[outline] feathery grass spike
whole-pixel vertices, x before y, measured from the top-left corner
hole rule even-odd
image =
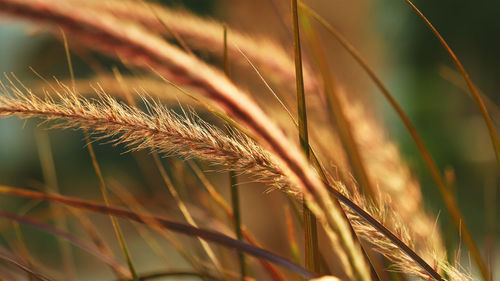
[[[109,55],[115,56],[126,55],[131,63],[149,70],[153,69],[157,72],[175,78],[204,90],[204,94],[226,111],[226,113],[237,120],[254,134],[259,143],[269,150],[278,166],[288,177],[299,191],[304,193],[308,206],[318,218],[322,220],[331,240],[336,240],[338,236],[346,249],[346,254],[353,256],[362,256],[361,251],[355,244],[350,235],[349,226],[339,215],[340,211],[327,195],[326,188],[300,152],[299,147],[287,139],[284,134],[261,108],[242,91],[220,73],[196,58],[188,55],[143,29],[87,10],[83,11],[72,9],[63,3],[46,1],[42,7],[18,0],[0,0],[1,12],[51,24],[57,24],[72,31],[77,39],[86,45]]]
[[[348,236],[348,228],[338,217],[339,211],[329,199],[324,186],[315,175],[304,157],[300,157],[300,149],[285,138],[283,134],[252,100],[245,97],[245,93],[225,79],[221,79],[222,74],[193,57],[180,52],[163,41],[155,39],[155,35],[148,31],[137,27],[138,22],[132,22],[119,17],[113,17],[108,14],[90,10],[71,9],[64,1],[46,1],[32,2],[17,0],[0,0],[0,12],[52,25],[58,25],[74,34],[73,38],[87,46],[110,56],[127,57],[133,65],[158,73],[185,85],[192,85],[201,90],[210,99],[219,105],[225,112],[252,132],[260,144],[269,150],[278,175],[290,180],[289,187],[296,187],[298,192],[303,192],[308,205],[323,223],[332,240],[337,239],[342,241],[347,254],[360,258],[359,251]],[[41,113],[6,109],[4,115],[19,114],[36,115]],[[113,123],[117,116],[106,116],[108,125]],[[42,110],[42,115],[54,119],[61,119]],[[358,230],[363,231],[361,227],[367,226],[365,221],[359,221]],[[353,201],[347,200],[347,205],[353,205]],[[371,218],[367,214],[363,214],[364,218]],[[75,115],[71,116],[62,114],[76,119]],[[105,122],[106,118],[98,121]],[[377,239],[374,243],[381,243]],[[392,255],[396,253],[386,251]]]
[[[5,94],[13,91],[13,94],[0,96],[0,115],[5,116],[19,115],[23,117],[41,117],[47,120],[55,120],[60,121],[52,127],[70,128],[86,128],[94,132],[104,134],[100,137],[112,136],[115,143],[128,143],[132,148],[149,149],[154,149],[169,153],[173,149],[181,155],[200,158],[218,163],[232,163],[232,168],[240,167],[242,172],[251,172],[274,183],[287,185],[284,181],[284,176],[267,155],[250,140],[244,138],[235,142],[230,138],[224,137],[221,133],[205,124],[203,128],[199,126],[192,126],[187,129],[184,122],[180,121],[162,107],[158,105],[151,104],[149,110],[155,112],[155,122],[150,121],[143,113],[137,109],[128,107],[104,96],[102,101],[95,104],[84,99],[65,98],[64,94],[58,93],[61,100],[57,103],[53,100],[43,100],[33,95],[27,96],[23,95],[21,90],[12,85],[10,91],[5,84],[0,84],[1,88]],[[357,231],[366,231],[366,237],[373,237],[377,233],[370,232],[371,226],[385,236],[372,241],[381,243],[380,249],[387,249],[385,239],[386,237],[414,261],[434,278],[441,280],[439,275],[413,251],[380,223],[351,200],[329,185],[328,191],[353,211],[350,216],[361,218],[360,225],[355,225]],[[217,136],[218,142],[213,142],[211,136]],[[408,268],[408,259],[404,258],[404,265]],[[197,125],[192,120],[186,124]],[[189,148],[185,146],[186,142],[191,143]],[[124,134],[126,132],[134,132],[134,134]],[[397,253],[387,252],[391,256]],[[176,143],[184,144],[175,147]],[[370,205],[364,208],[371,209]]]

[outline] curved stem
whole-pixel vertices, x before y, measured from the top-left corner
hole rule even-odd
[[[384,84],[355,48],[337,31],[317,13],[301,2],[301,8],[323,25],[360,65],[373,81],[394,109],[410,134],[418,149],[425,163],[443,198],[446,207],[456,227],[460,229],[465,241],[484,277],[488,276],[488,274],[484,275],[487,271],[478,249],[458,207],[452,195],[445,184],[442,176],[437,165],[416,129],[404,111]],[[417,10],[416,10],[431,27],[436,33],[441,42],[450,53],[455,63],[468,82],[469,88],[474,89],[473,94],[474,97],[477,92],[468,75],[463,67],[444,40],[426,18]],[[493,140],[498,160],[500,150],[500,143],[497,150],[497,141]],[[485,108],[481,101],[482,106],[485,110],[481,109],[484,117],[490,121]],[[490,133],[493,139],[497,139],[496,133]],[[404,0],[408,3],[415,9],[417,8],[407,0]],[[476,97],[481,100],[478,93]],[[490,281],[488,277],[484,279]]]
[[[351,200],[329,185],[327,185],[328,191],[336,198],[350,209],[357,214],[366,221],[378,231],[388,238],[391,242],[395,244],[415,262],[419,265],[433,278],[438,281],[444,281],[444,279],[427,263],[417,254],[408,246],[396,236],[388,229],[379,222],[368,213],[361,208],[353,202]]]
[[[285,258],[266,250],[232,238],[223,234],[206,229],[194,227],[189,225],[168,220],[162,217],[142,214],[122,209],[99,204],[89,201],[77,199],[59,195],[48,194],[0,185],[0,193],[29,198],[33,198],[57,202],[76,208],[89,210],[99,213],[120,217],[141,223],[148,224],[148,222],[154,221],[162,228],[187,235],[200,237],[205,240],[214,242],[219,244],[248,254],[260,258],[267,260],[277,265],[299,274],[308,279],[317,277],[317,275]]]
[[[498,164],[500,168],[500,140],[496,131],[495,127],[477,88],[474,85],[467,71],[448,44],[437,30],[422,12],[409,0],[404,0],[417,14],[431,30],[442,45],[465,80],[474,100],[478,107],[487,127]],[[465,222],[459,212],[454,200],[444,198],[447,205],[450,204],[452,215],[453,220],[458,229],[463,229],[463,234],[464,240],[472,255],[480,271],[483,278],[488,281],[491,281],[491,276],[485,262],[480,253],[479,250],[466,226]],[[446,189],[448,193],[452,194]]]

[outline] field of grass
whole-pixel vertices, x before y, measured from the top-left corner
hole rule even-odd
[[[497,129],[499,117],[493,70],[482,61],[473,62],[464,44],[455,46],[412,1],[342,3],[338,1],[179,1],[151,2],[143,0],[0,0],[0,69],[5,71],[0,80],[0,280],[341,280],[345,281],[412,280],[497,280],[495,249],[498,236],[500,145]],[[392,16],[390,12],[404,9],[406,14]],[[427,42],[410,47],[404,45],[420,40]]]

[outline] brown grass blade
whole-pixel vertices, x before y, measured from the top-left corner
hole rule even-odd
[[[7,115],[18,114],[30,116],[39,116],[53,118],[63,118],[71,119],[77,118],[78,122],[72,125],[79,128],[83,126],[92,125],[93,114],[97,113],[106,115],[97,118],[99,125],[96,129],[106,134],[107,130],[114,131],[110,128],[103,127],[103,123],[109,122],[109,119],[115,119],[110,125],[125,124],[127,122],[115,122],[118,120],[139,120],[145,116],[143,114],[128,116],[129,113],[123,113],[123,106],[115,102],[112,106],[97,107],[93,107],[93,103],[84,100],[64,99],[65,106],[57,107],[58,104],[53,101],[45,101],[33,96],[28,97],[18,96],[18,98],[5,96],[3,100],[0,100],[0,115]],[[274,183],[279,182],[283,176],[279,170],[263,153],[258,153],[254,156],[255,150],[246,150],[249,154],[242,154],[237,151],[238,146],[227,146],[226,150],[233,153],[236,148],[236,158],[253,163],[250,167],[257,166],[259,171],[266,174]],[[367,213],[346,197],[344,195],[343,202],[351,208],[357,209],[362,214],[358,214],[363,218],[377,230],[387,236],[394,245],[401,245],[404,252],[408,253],[414,261],[427,270],[432,269],[414,252],[380,223],[376,224],[377,220]],[[159,128],[152,131],[156,134],[161,133],[160,129],[166,130],[167,126],[162,126],[156,127],[164,121],[165,113],[159,115],[153,125],[129,126],[126,131],[131,130],[136,132],[141,128]],[[380,241],[375,239],[375,243],[382,242],[381,250],[387,249],[386,243],[383,236]],[[387,255],[398,255],[399,251],[397,246],[391,251],[387,251]],[[168,133],[157,146],[164,147],[164,140],[172,137]],[[374,233],[366,230],[363,237],[372,237]],[[341,196],[342,194],[330,187],[330,192],[333,192],[335,196]],[[356,230],[359,231],[367,228],[365,221],[365,226],[361,223]],[[152,107],[154,112],[162,112],[162,108]],[[149,141],[144,139],[144,133],[140,131],[141,141]],[[359,203],[366,208],[372,208],[363,202]],[[140,143],[132,143],[137,146],[141,147]],[[115,132],[110,134],[119,138]],[[90,110],[82,112],[82,108]],[[184,138],[189,134],[180,135]],[[14,92],[19,91],[19,89],[14,88]],[[256,159],[262,159],[265,161],[256,161]],[[435,271],[431,270],[431,274],[435,274]],[[251,146],[244,145],[245,149]],[[130,137],[130,132],[125,136]],[[403,261],[409,262],[404,257]],[[185,144],[185,138],[181,140]],[[385,216],[379,216],[379,220]],[[219,141],[224,138],[218,137]],[[369,225],[367,229],[372,229]],[[88,124],[86,120],[90,120]],[[189,153],[193,153],[191,149]],[[359,216],[356,212],[355,216]],[[420,270],[416,270],[417,274]],[[118,114],[115,112],[122,112]]]
[[[20,216],[16,214],[9,212],[0,210],[0,217],[26,225],[30,226],[45,232],[49,233],[54,236],[65,240],[69,242],[73,245],[83,250],[99,259],[109,265],[113,269],[117,270],[122,276],[126,276],[130,279],[130,275],[126,269],[120,265],[113,259],[109,256],[104,254],[98,249],[91,244],[70,233],[53,227],[47,224],[37,222],[25,216]]]
[[[489,133],[499,168],[500,168],[500,139],[493,123],[479,92],[475,86],[465,68],[448,44],[437,30],[419,9],[409,0],[404,0],[417,14],[431,30],[442,45],[465,80],[475,102],[484,120]],[[488,267],[484,261],[476,244],[473,239],[469,229],[455,201],[451,193],[443,183],[443,187],[440,186],[440,190],[448,210],[456,226],[462,234],[465,242],[471,253],[474,260],[475,261],[484,280],[492,281],[490,276]]]
[[[36,131],[36,137],[39,155],[45,183],[45,192],[53,192],[58,193],[59,191],[55,167],[53,159],[50,141],[48,133],[43,131]],[[61,252],[61,259],[68,279],[75,279],[76,276],[74,260],[71,249],[66,243],[60,243],[59,247]],[[56,220],[56,224],[60,229],[65,230],[67,229],[67,222],[62,218]],[[61,211],[60,208],[51,206],[50,207],[54,215]]]
[[[188,271],[180,271],[182,270],[177,271],[171,270],[173,271],[156,272],[139,274],[139,280],[144,281],[152,279],[165,278],[193,277],[197,277],[203,280],[209,280],[218,281],[222,280],[214,276]],[[128,281],[128,279],[118,279],[115,281]]]
[[[491,140],[492,144],[499,165],[500,167],[500,140],[498,134],[489,114],[487,109],[479,92],[474,84],[465,68],[454,52],[445,40],[438,31],[422,12],[409,0],[404,0],[417,14],[424,22],[432,32],[439,41],[445,50],[449,55],[455,65],[460,73],[463,77],[466,82],[473,99],[476,103],[479,110],[486,124]],[[486,276],[482,276],[487,280]],[[486,272],[482,272],[483,275]]]
[[[349,231],[349,227],[339,214],[341,210],[336,207],[328,196],[325,188],[296,146],[287,139],[281,131],[267,115],[244,93],[229,81],[224,75],[208,66],[197,59],[184,53],[155,36],[136,26],[130,25],[85,9],[74,9],[56,1],[40,3],[35,3],[18,0],[2,0],[0,4],[3,12],[41,22],[60,25],[77,37],[80,42],[108,54],[127,57],[131,63],[141,67],[153,69],[161,74],[174,78],[187,84],[196,85],[203,89],[206,95],[223,108],[227,114],[239,121],[243,125],[252,131],[262,144],[271,151],[279,166],[299,190],[305,194],[309,206],[320,220],[324,222],[328,233],[332,240],[336,240],[338,236],[349,256],[361,256],[361,248],[353,242]]]
[[[229,178],[229,186],[231,195],[231,199],[233,214],[233,221],[235,233],[238,240],[243,240],[241,226],[241,215],[239,194],[238,185],[238,177],[235,171],[230,170],[228,174]],[[225,75],[230,79],[230,66],[228,50],[227,41],[227,26],[223,24],[223,66]],[[240,268],[241,279],[245,280],[246,272],[246,265],[244,253],[238,252],[238,256]]]
[[[183,215],[188,224],[194,227],[198,227],[197,223],[196,223],[191,214],[188,210],[186,206],[180,197],[173,184],[172,181],[166,172],[160,159],[157,154],[153,154],[153,159],[157,167],[164,182],[168,189],[170,194],[174,199],[179,209]],[[222,266],[216,256],[214,251],[206,241],[199,239],[200,242],[204,250],[214,265],[218,273],[218,277],[222,276]]]
[[[2,246],[0,246],[0,260],[16,267],[39,280],[46,281],[50,281],[54,280],[50,278],[37,272],[32,269],[27,265],[22,262],[18,261],[9,251]]]
[[[184,245],[170,233],[161,230],[161,226],[155,221],[148,218],[153,216],[144,207],[143,203],[137,200],[137,198],[124,187],[116,183],[109,186],[118,199],[133,212],[143,215],[147,215],[150,217],[142,217],[144,224],[138,223],[137,229],[144,239],[153,240],[147,243],[151,246],[156,246],[153,237],[148,238],[148,234],[150,230],[155,230],[170,244],[174,247],[174,248],[184,259],[187,262],[198,272],[205,274],[207,270],[196,257],[192,256]],[[154,251],[162,251],[159,248]],[[160,255],[166,255],[164,253]]]
[[[354,244],[348,227],[339,216],[340,211],[335,206],[328,196],[324,186],[309,166],[296,145],[291,144],[274,124],[253,101],[246,97],[244,93],[224,78],[221,74],[192,57],[188,56],[145,31],[131,25],[100,15],[87,11],[71,9],[59,2],[44,2],[45,6],[41,7],[18,0],[1,0],[0,5],[3,12],[41,22],[61,25],[70,30],[82,43],[111,55],[115,54],[127,56],[133,64],[143,67],[150,67],[161,74],[171,77],[186,84],[196,85],[205,91],[206,95],[225,109],[227,113],[252,131],[262,145],[270,150],[279,168],[298,189],[305,194],[310,208],[324,224],[328,233],[333,241],[337,238],[333,232],[337,232],[349,255],[357,256],[353,260],[362,257],[360,249]],[[115,27],[120,25],[120,31]]]
[[[234,216],[230,206],[222,196],[223,195],[219,194],[215,188],[206,177],[197,164],[190,160],[188,160],[187,163],[208,193],[231,220],[234,220]],[[266,270],[273,280],[278,281],[285,281],[284,277],[267,261],[259,258],[259,261]],[[258,247],[262,247],[242,223],[241,228],[242,234],[247,241],[252,245]],[[297,260],[294,262],[299,263]]]
[[[291,0],[294,44],[295,74],[298,114],[298,128],[301,147],[308,161],[310,157],[309,141],[307,119],[306,102],[304,86],[302,59],[302,54],[300,38],[299,23],[297,0]],[[310,270],[319,273],[320,269],[318,243],[317,224],[315,216],[307,206],[304,200],[303,207],[304,229],[305,259],[306,267]],[[354,263],[351,260],[351,264],[355,275],[360,274]]]
[[[139,281],[137,275],[135,268],[133,264],[129,250],[124,238],[122,232],[121,228],[118,222],[114,216],[110,216],[110,219],[121,249],[122,251],[129,269],[130,274],[133,280],[134,281]],[[107,188],[99,165],[88,134],[84,128],[84,133],[87,147],[90,155],[92,164],[95,172],[99,180],[99,184],[101,193],[105,202],[106,206],[109,206],[109,202]]]
[[[96,228],[96,227],[85,214],[78,209],[68,207],[67,210],[76,217],[81,226],[96,248],[101,254],[108,257],[113,260],[115,260],[115,257],[112,251],[108,245],[104,240],[102,236]],[[125,278],[129,277],[127,269],[121,266],[117,267],[114,267],[110,265],[113,272],[117,278]]]
[[[275,264],[300,274],[310,279],[316,275],[286,259],[276,255],[268,251],[231,238],[222,234],[204,229],[194,227],[184,224],[171,221],[161,217],[135,213],[127,210],[112,207],[88,201],[57,195],[47,194],[26,190],[5,186],[0,186],[0,193],[29,198],[33,198],[57,202],[77,208],[84,209],[96,212],[115,216],[142,223],[146,223],[149,221],[156,221],[161,227],[169,230],[187,235],[200,237],[208,241],[211,241],[233,249],[239,250],[253,256],[265,259]]]

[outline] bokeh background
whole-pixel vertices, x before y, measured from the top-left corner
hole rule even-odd
[[[459,205],[474,236],[483,249],[499,249],[500,232],[499,184],[500,174],[485,126],[473,101],[468,94],[463,81],[439,43],[423,23],[402,0],[356,1],[307,1],[344,34],[357,47],[387,84],[414,123],[441,169],[456,179],[454,190]],[[497,127],[500,121],[500,52],[500,2],[483,0],[471,1],[415,1],[416,6],[428,17],[449,43],[488,100],[487,106]],[[452,247],[458,249],[459,238],[450,225],[441,198],[412,141],[395,114],[365,74],[345,52],[317,24],[316,29],[322,36],[339,82],[348,94],[362,100],[385,126],[387,135],[398,144],[414,175],[420,179],[426,208],[440,217],[438,222]],[[0,18],[0,72],[15,72],[24,82],[36,79],[27,67],[32,66],[46,77],[69,78],[62,43],[30,25]],[[268,35],[291,49],[291,37],[289,27],[289,2],[280,0],[226,1],[183,0],[179,1],[162,1],[165,5],[181,6],[198,14],[215,18],[228,23],[232,27],[253,34]],[[44,181],[39,157],[40,139],[45,139],[47,132],[36,126],[37,122],[9,118],[0,120],[0,184],[19,186],[36,186]],[[98,194],[97,183],[81,132],[56,130],[48,132],[61,193],[92,199]],[[266,187],[257,186],[253,188],[242,188],[243,205],[253,212],[243,213],[244,221],[276,252],[286,252],[286,246],[279,238],[284,232],[284,224],[278,219],[283,211],[276,207],[283,197],[274,193],[265,193]],[[103,169],[108,177],[120,180],[138,192],[152,192],[160,181],[154,168],[139,165],[130,154],[122,154],[123,148],[114,148],[108,145],[96,145],[95,148]],[[55,242],[46,236],[31,234],[26,228],[29,247],[42,252],[54,248]],[[174,158],[164,160],[179,185],[196,185],[196,181],[182,176],[182,162]],[[75,73],[79,77],[91,77],[92,71],[82,60],[74,56]],[[19,201],[3,197],[0,203],[8,208],[19,206]],[[225,178],[214,172],[210,177],[217,183],[225,184]],[[132,248],[133,253],[146,257],[149,252]],[[500,273],[500,258],[496,258],[496,281]],[[112,61],[100,57],[105,65],[113,65]],[[465,253],[465,267],[469,264]],[[213,59],[214,65],[221,62]]]

